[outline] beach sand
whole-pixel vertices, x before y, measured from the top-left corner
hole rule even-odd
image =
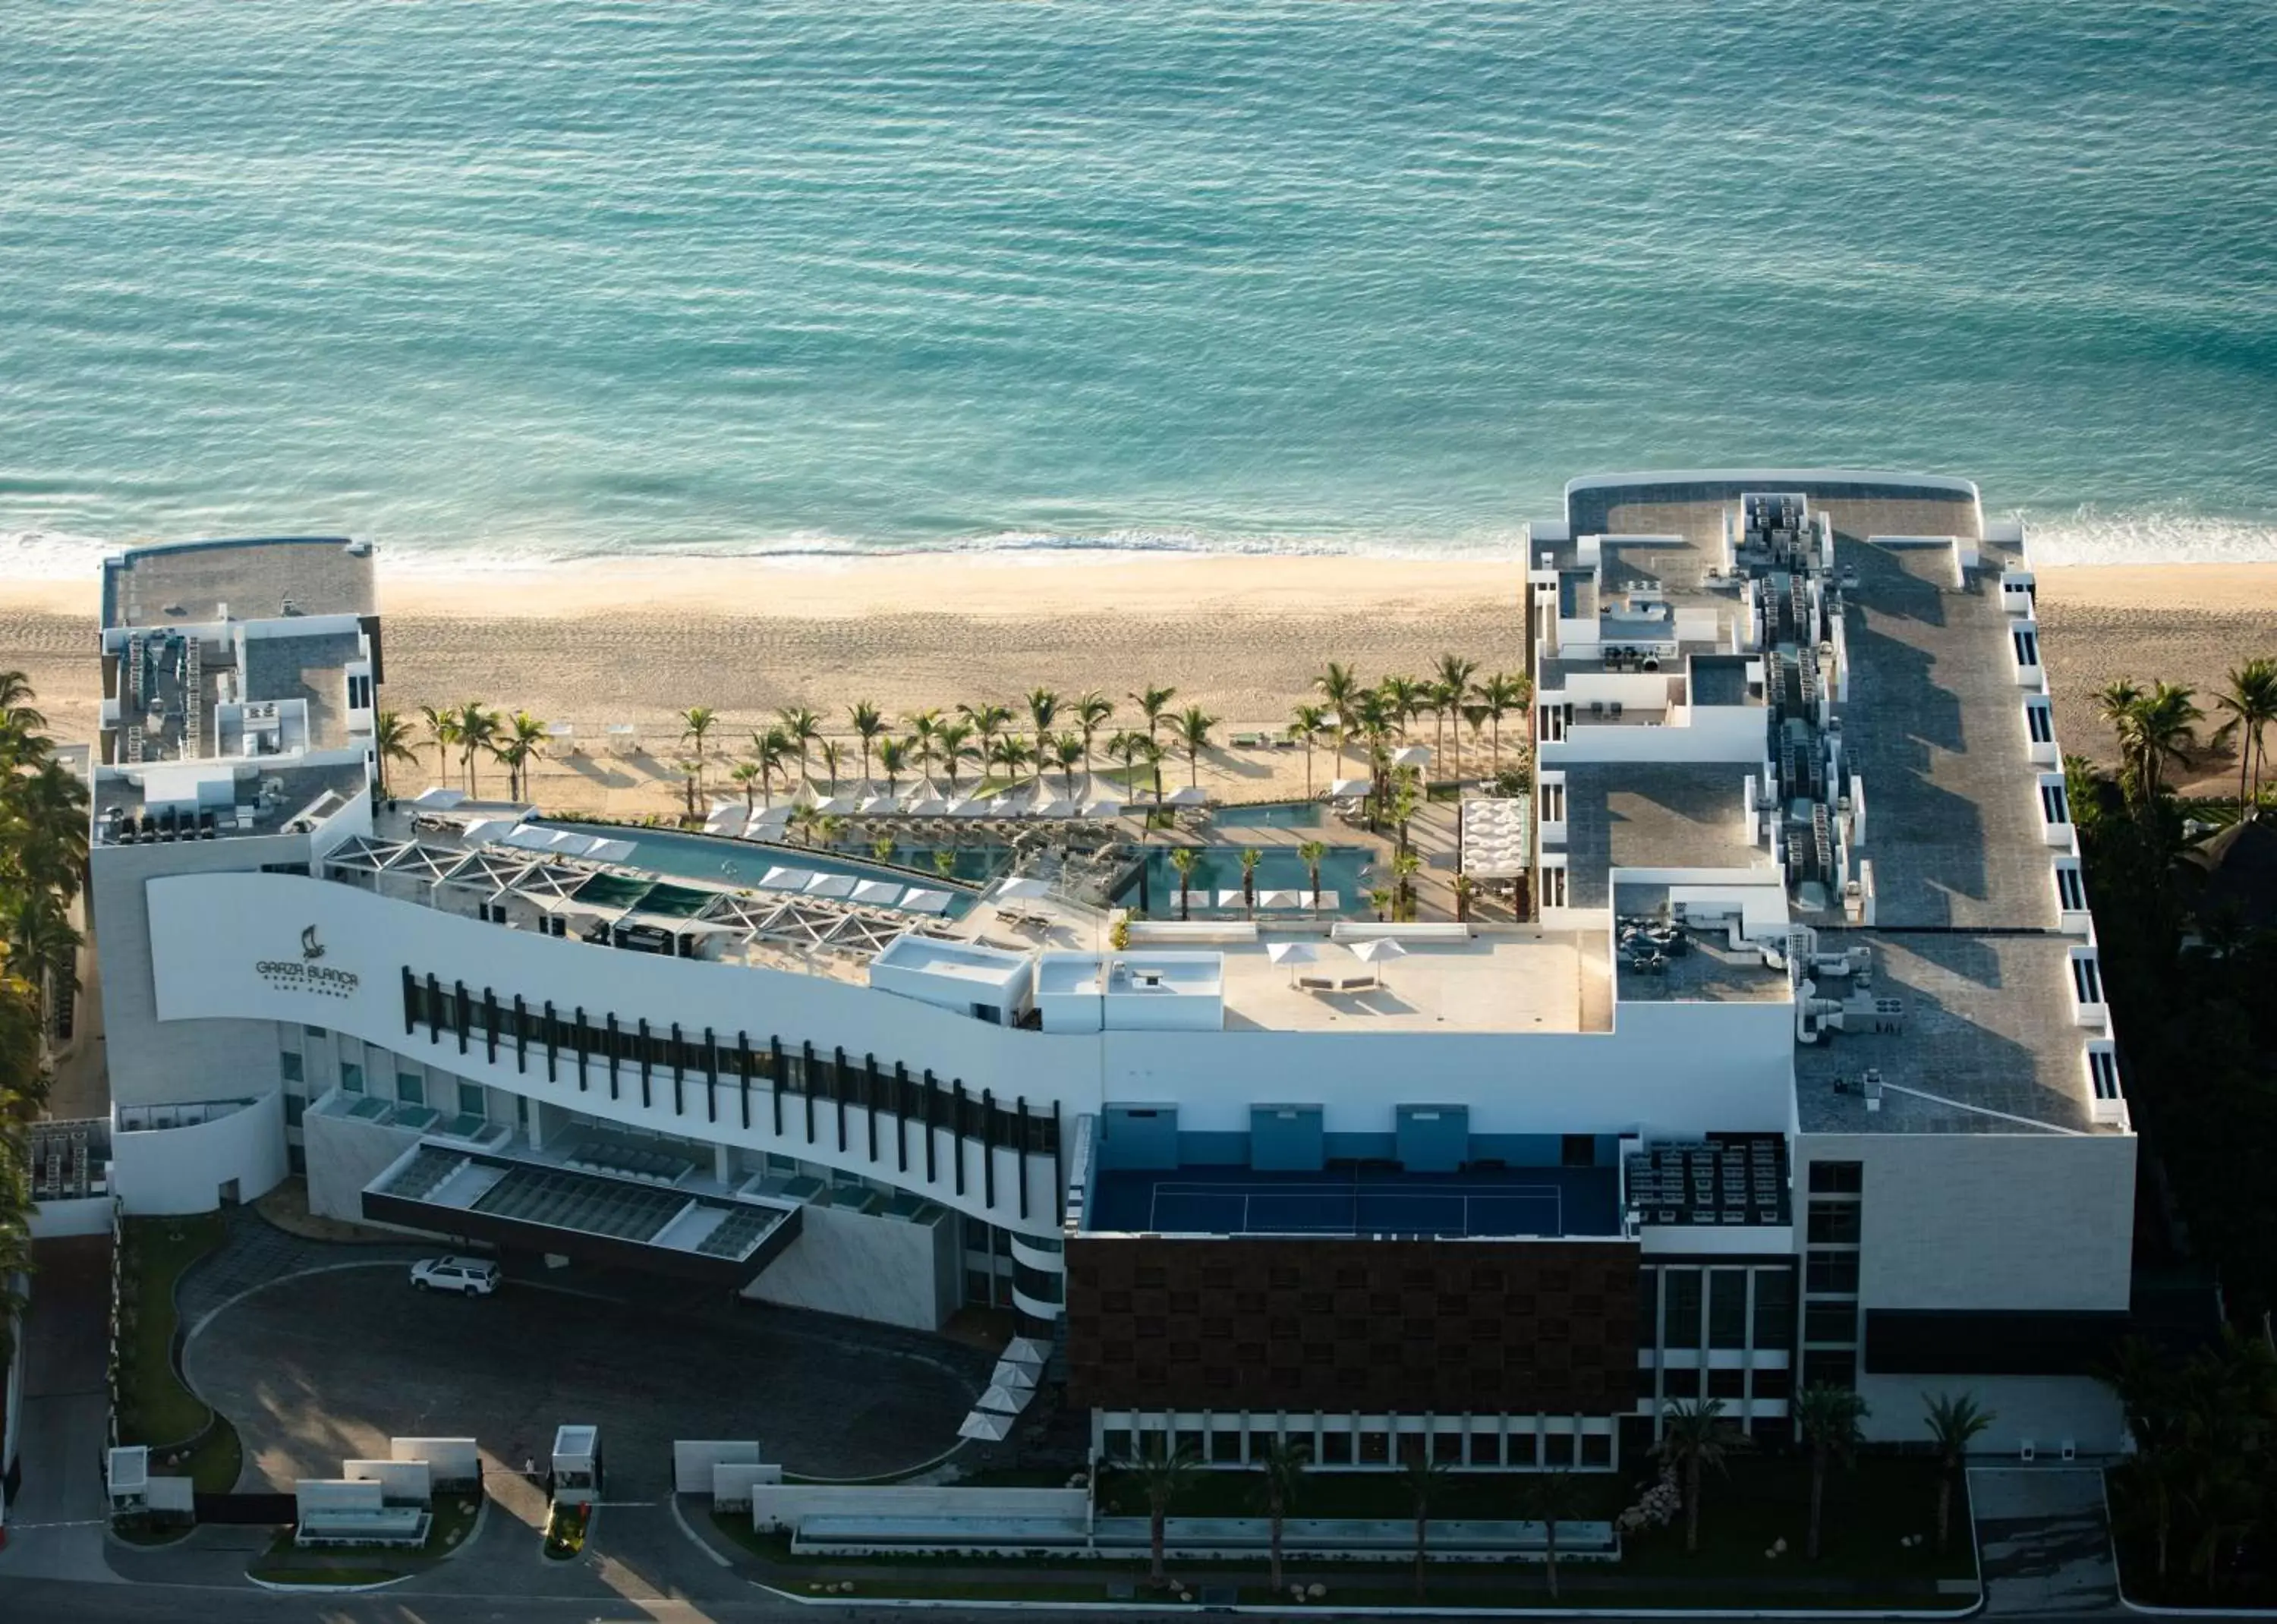
[[[669,806],[674,711],[703,703],[724,713],[716,744],[730,755],[780,706],[811,705],[841,732],[848,702],[867,697],[890,714],[992,697],[1026,715],[1019,696],[1040,684],[1068,695],[1097,687],[1119,702],[1118,725],[1137,714],[1126,694],[1148,683],[1171,685],[1235,728],[1279,728],[1328,659],[1349,662],[1368,679],[1391,671],[1423,675],[1443,650],[1477,661],[1480,673],[1524,668],[1518,565],[1350,558],[996,557],[919,556],[827,565],[733,559],[644,559],[515,571],[446,573],[382,565],[386,704],[406,712],[472,698],[574,725],[586,756],[549,766],[534,786],[544,803],[621,813]],[[2252,654],[2277,654],[2277,565],[2039,568],[2039,603],[2061,738],[2068,750],[2108,754],[2088,695],[2113,677],[2163,678],[2213,690],[2228,667]],[[61,739],[91,737],[97,698],[94,582],[0,582],[0,667],[26,670]],[[1304,785],[1300,751],[1266,763],[1254,753],[1204,759],[1203,779],[1246,798]],[[634,724],[653,758],[605,756],[603,732],[611,724]],[[432,751],[404,778],[432,777]]]

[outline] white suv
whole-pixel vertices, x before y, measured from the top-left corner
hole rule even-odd
[[[451,1291],[468,1295],[486,1296],[496,1291],[501,1277],[496,1263],[478,1258],[453,1256],[423,1260],[411,1265],[410,1282],[419,1290]]]

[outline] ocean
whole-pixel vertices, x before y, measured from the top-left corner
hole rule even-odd
[[[418,565],[676,553],[874,554],[916,550],[1095,547],[1452,556],[1502,552],[1579,472],[1741,463],[1898,467],[1975,477],[1991,511],[2023,510],[2047,561],[2277,558],[2277,6],[2266,0],[1910,0],[1841,7],[1768,0],[1631,0],[1590,7],[1506,0],[176,0],[145,5],[25,0],[0,35],[0,572],[76,573],[101,544],[225,534],[346,531]]]

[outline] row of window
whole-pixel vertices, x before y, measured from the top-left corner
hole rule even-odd
[[[429,1101],[425,1078],[419,1072],[399,1070],[395,1073],[394,1098],[399,1104],[443,1105],[443,1100]],[[482,1085],[462,1081],[456,1084],[456,1110],[462,1114],[483,1116],[487,1114],[487,1093]],[[346,1094],[362,1095],[368,1092],[365,1069],[362,1064],[343,1059],[339,1063],[339,1088]],[[280,1075],[286,1085],[305,1084],[308,1077],[303,1054],[286,1049],[279,1053]],[[298,1126],[307,1104],[305,1093],[295,1093],[288,1086],[286,1104],[288,1126]]]
[[[1493,1430],[1390,1433],[1378,1430],[1354,1431],[1331,1424],[1315,1428],[1292,1417],[1287,1439],[1307,1444],[1315,1466],[1402,1466],[1426,1458],[1446,1466],[1601,1468],[1612,1466],[1613,1437],[1609,1431],[1549,1432],[1538,1437],[1523,1420],[1507,1438]],[[1270,1428],[1181,1429],[1169,1440],[1173,1452],[1185,1452],[1197,1461],[1220,1466],[1260,1462],[1281,1435]],[[1165,1437],[1155,1430],[1135,1435],[1128,1429],[1109,1428],[1101,1432],[1101,1460],[1109,1463],[1134,1458],[1134,1443],[1142,1443],[1146,1455],[1161,1452]]]
[[[564,1013],[550,1003],[533,1008],[518,999],[502,1002],[488,989],[477,997],[460,983],[446,989],[435,977],[419,979],[404,970],[405,1030],[425,1026],[432,1042],[455,1036],[461,1051],[479,1042],[492,1063],[507,1046],[520,1068],[542,1059],[549,1081],[559,1081],[560,1067],[569,1066],[581,1090],[604,1080],[613,1099],[627,1086],[638,1086],[644,1105],[652,1105],[656,1081],[669,1081],[674,1114],[689,1114],[684,1084],[704,1084],[706,1119],[717,1119],[720,1101],[708,1085],[723,1081],[741,1090],[746,1127],[751,1083],[771,1089],[780,1133],[782,1096],[803,1097],[811,1110],[815,1101],[892,1114],[999,1147],[1042,1155],[1056,1154],[1060,1138],[1056,1113],[965,1091],[960,1081],[940,1082],[928,1070],[914,1076],[902,1063],[883,1064],[872,1056],[849,1057],[843,1049],[819,1055],[810,1044],[787,1050],[777,1037],[755,1045],[747,1034],[687,1033],[675,1025],[660,1030],[605,1013],[595,1022],[581,1006]]]
[[[1790,1350],[1793,1345],[1795,1317],[1794,1275],[1790,1264],[1751,1266],[1646,1265],[1640,1270],[1639,1348]]]

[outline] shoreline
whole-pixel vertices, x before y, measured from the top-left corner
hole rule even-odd
[[[1519,560],[1397,560],[1343,555],[1066,554],[903,555],[884,559],[651,558],[518,569],[382,571],[387,703],[406,714],[470,698],[571,724],[597,749],[607,726],[633,723],[669,757],[668,717],[691,704],[717,708],[727,749],[782,707],[809,705],[842,733],[848,703],[872,699],[891,717],[986,698],[1013,704],[1032,687],[1105,692],[1128,717],[1132,689],[1165,683],[1235,728],[1281,727],[1329,660],[1344,661],[1368,680],[1388,671],[1423,673],[1447,650],[1477,662],[1479,674],[1524,668]],[[2189,683],[2207,700],[2229,667],[2256,654],[2277,654],[2277,563],[2035,566],[2060,736],[2068,749],[2107,758],[2110,746],[2088,696],[2120,675]],[[94,633],[99,587],[94,579],[0,581],[0,669],[23,668],[61,738],[93,736],[98,676]],[[549,801],[600,810],[644,809],[670,786],[613,772],[536,788]],[[2222,779],[2215,756],[2201,781]]]

